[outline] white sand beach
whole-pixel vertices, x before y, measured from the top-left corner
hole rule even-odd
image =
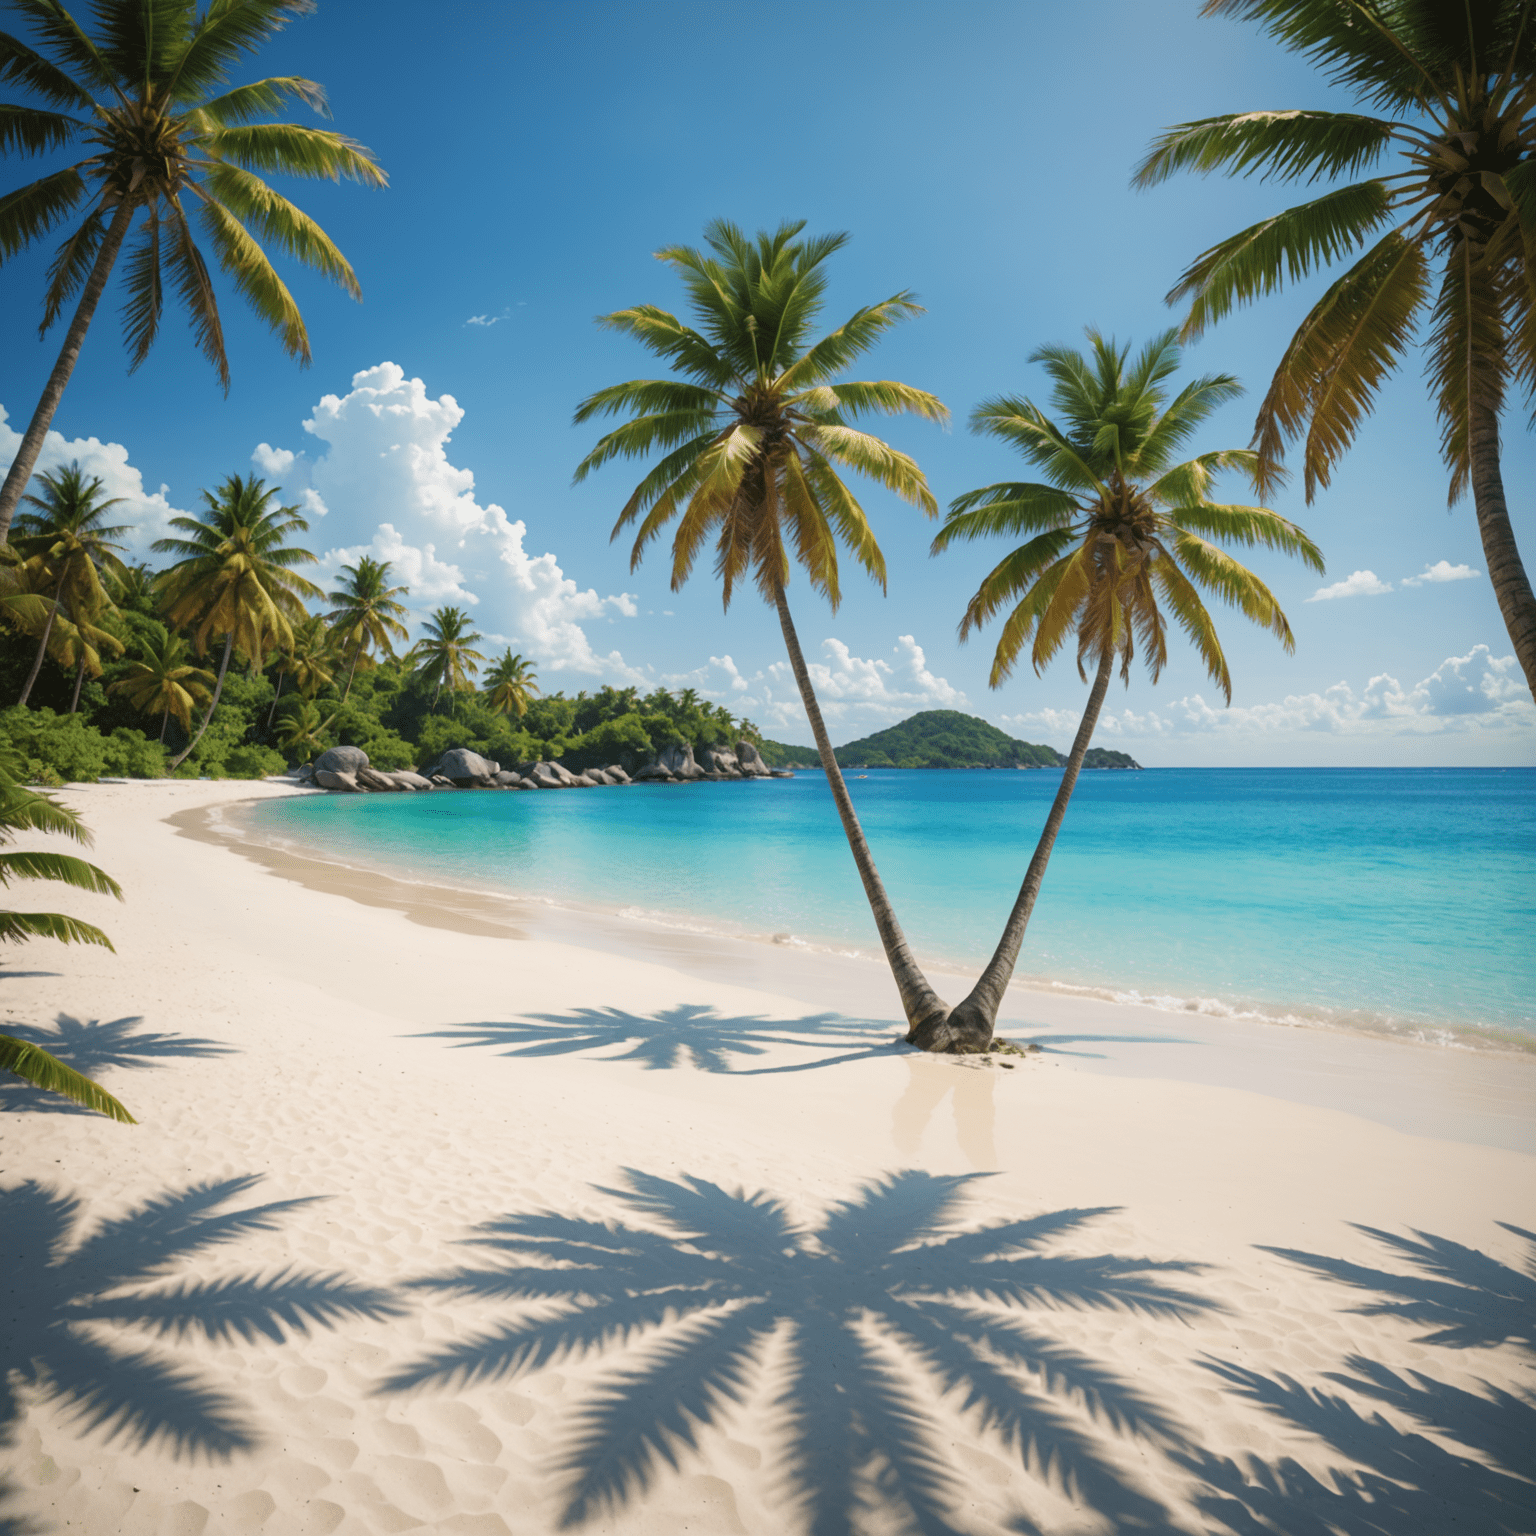
[[[34,944],[6,956],[2,1027],[49,1031],[140,1120],[112,1125],[14,1084],[0,1087],[0,1223],[8,1380],[0,1531],[179,1536],[207,1533],[717,1533],[1478,1532],[1535,1531],[1536,1060],[1221,1020],[1016,989],[1002,1033],[1040,1051],[979,1061],[925,1058],[899,1045],[894,993],[876,967],[381,882],[285,854],[240,849],[205,814],[284,786],[194,782],[71,788],[125,903],[40,886],[16,902],[77,912],[109,930],[117,953]]]

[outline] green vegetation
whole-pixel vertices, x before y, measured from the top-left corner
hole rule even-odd
[[[21,832],[63,835],[88,846],[90,838],[77,813],[43,794],[23,787],[18,781],[23,766],[17,752],[0,747],[0,847],[14,842]],[[98,1085],[33,1043],[0,1033],[0,1069],[122,1122],[135,1123],[126,1108]],[[52,852],[0,851],[0,886],[8,887],[16,880],[58,881],[92,893],[122,897],[118,885],[99,868],[77,857]],[[62,913],[0,911],[0,943],[17,943],[40,937],[112,948],[109,938],[98,928]]]
[[[1140,770],[1141,766],[1130,754],[1110,749],[1092,747],[1088,749],[1084,756],[1082,768],[1092,770]]]
[[[1256,422],[1261,492],[1277,479],[1286,442],[1302,437],[1308,503],[1352,442],[1382,383],[1422,336],[1454,505],[1470,485],[1491,582],[1528,686],[1536,693],[1536,599],[1516,545],[1500,470],[1500,418],[1508,390],[1536,380],[1536,157],[1531,115],[1536,28],[1529,3],[1335,5],[1264,0],[1206,0],[1205,13],[1255,21],[1283,47],[1305,57],[1380,116],[1310,110],[1244,112],[1180,124],[1161,135],[1137,172],[1143,187],[1185,170],[1308,182],[1358,175],[1392,154],[1391,171],[1337,187],[1240,232],[1198,256],[1168,297],[1192,302],[1183,333],[1192,338],[1234,309],[1369,247],[1319,298],[1286,347]]]
[[[0,197],[0,261],[10,258],[85,211],[49,264],[42,329],[49,330],[76,294],[81,295],[60,352],[0,493],[0,543],[4,542],[107,282],[137,218],[140,226],[126,262],[125,337],[134,369],[145,360],[159,331],[166,289],[177,292],[190,312],[194,336],[228,391],[229,371],[217,302],[184,198],[213,251],[214,261],[293,357],[307,365],[311,353],[303,316],[253,233],[361,298],[353,269],[320,227],[256,174],[282,173],[383,186],[387,179],[367,149],[332,131],[264,121],[294,99],[325,113],[324,89],[300,77],[280,77],[229,88],[230,72],[304,8],[296,2],[207,6],[199,16],[191,0],[95,0],[88,28],[54,0],[27,5],[40,48],[0,34],[0,75],[19,83],[54,110],[5,103],[5,147],[34,155],[77,144],[87,157]]]
[[[912,958],[853,809],[826,731],[786,599],[791,548],[810,585],[835,611],[840,601],[839,542],[884,590],[885,560],[862,508],[838,471],[854,471],[932,516],[937,505],[921,470],[909,456],[850,424],[860,416],[909,414],[944,423],[949,412],[934,395],[891,380],[855,382],[840,377],[892,328],[922,311],[907,291],[857,311],[839,328],[813,340],[828,285],[823,263],[847,242],[843,233],[800,240],[804,220],[750,237],[723,218],[705,226],[706,251],[675,245],[655,253],[683,281],[693,325],[651,304],[605,315],[600,324],[633,338],[672,369],[673,378],[632,380],[594,393],[577,408],[576,423],[609,415],[629,418],[602,438],[576,469],[577,482],[611,460],[662,456],[623,504],[613,535],[638,523],[630,564],[637,568],[649,543],[674,521],[671,586],[678,591],[707,547],[728,608],[738,582],[750,579],[777,614],[804,710],[910,1024],[947,1011]]]
[[[1037,674],[1072,640],[1081,677],[1094,670],[1090,694],[1050,812],[999,944],[970,994],[944,1019],[913,1030],[908,1039],[926,1049],[973,1053],[990,1047],[997,1015],[1116,664],[1127,684],[1138,644],[1154,684],[1167,661],[1165,605],[1196,648],[1210,675],[1230,703],[1231,679],[1214,624],[1196,588],[1214,594],[1294,648],[1290,624],[1261,579],[1208,540],[1281,550],[1322,572],[1323,556],[1300,528],[1266,508],[1218,503],[1210,499],[1217,473],[1233,469],[1257,481],[1259,456],[1251,450],[1218,450],[1178,464],[1173,460],[1212,412],[1242,392],[1230,375],[1206,375],[1171,393],[1181,355],[1172,330],[1154,338],[1128,367],[1129,351],[1088,329],[1089,354],[1062,346],[1042,346],[1032,356],[1051,376],[1058,423],[1025,398],[1006,396],[983,401],[972,414],[972,431],[1011,443],[1047,480],[989,485],[957,497],[932,548],[936,554],[958,540],[1026,536],[983,580],[961,620],[960,637],[1004,614],[990,675],[993,688],[1005,682],[1027,647]]]
[[[821,766],[819,754],[815,748],[782,743],[764,738],[759,744],[760,755],[770,768],[814,768]]]
[[[963,768],[976,766],[1007,767],[1027,766],[1054,767],[1065,761],[1051,748],[1015,740],[982,719],[952,710],[923,711],[892,727],[836,749],[836,758],[842,767]]]

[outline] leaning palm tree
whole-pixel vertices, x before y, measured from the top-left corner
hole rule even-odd
[[[1257,477],[1259,460],[1253,450],[1216,450],[1176,464],[1176,455],[1213,410],[1242,393],[1230,375],[1203,375],[1169,398],[1181,353],[1172,330],[1152,339],[1128,368],[1128,351],[1089,328],[1090,356],[1064,346],[1044,346],[1031,355],[1051,376],[1060,425],[1027,399],[1001,396],[984,402],[973,412],[972,429],[1010,444],[1047,477],[1045,482],[991,484],[956,498],[933,546],[935,554],[959,540],[1026,534],[1030,537],[987,574],[965,612],[960,637],[1006,612],[988,681],[995,688],[1006,682],[1026,647],[1037,674],[1072,640],[1081,677],[1093,676],[1089,696],[1055,799],[998,946],[972,991],[944,1021],[915,1033],[914,1044],[961,1053],[985,1051],[1116,664],[1127,684],[1138,644],[1154,683],[1168,660],[1164,603],[1230,704],[1231,678],[1214,624],[1196,588],[1217,596],[1294,648],[1289,624],[1271,592],[1258,577],[1208,540],[1277,549],[1323,571],[1321,552],[1299,527],[1266,508],[1211,501],[1214,477],[1225,469]]]
[[[311,615],[294,624],[291,643],[279,652],[274,668],[278,675],[278,683],[268,718],[268,726],[272,722],[287,679],[291,676],[301,696],[309,699],[333,681],[336,652],[335,640],[323,617]]]
[[[408,595],[408,587],[387,585],[392,562],[375,560],[365,556],[354,566],[342,566],[338,574],[341,579],[337,590],[327,594],[327,600],[336,607],[324,617],[333,628],[340,648],[351,651],[342,702],[346,703],[358,665],[375,647],[388,658],[394,658],[392,640],[408,638],[408,629],[403,621],[408,610],[396,599]]]
[[[481,634],[470,632],[470,617],[457,607],[443,607],[434,611],[425,627],[426,634],[413,648],[407,658],[421,675],[436,680],[431,708],[434,712],[443,688],[447,686],[451,698],[459,692],[468,690],[481,662],[487,658],[471,648],[482,639]]]
[[[1348,182],[1234,235],[1197,257],[1168,298],[1192,303],[1184,335],[1195,336],[1232,310],[1362,249],[1365,253],[1325,291],[1289,342],[1259,413],[1255,433],[1261,491],[1272,482],[1287,442],[1305,436],[1305,487],[1309,503],[1355,437],[1384,377],[1402,362],[1427,318],[1427,372],[1438,411],[1453,505],[1470,485],[1490,580],[1528,685],[1536,693],[1536,601],[1511,526],[1500,467],[1500,416],[1511,385],[1530,393],[1536,381],[1536,21],[1530,0],[1207,0],[1202,13],[1256,21],[1285,48],[1303,53],[1378,115],[1307,110],[1246,112],[1183,123],[1163,133],[1137,171],[1137,183],[1150,186],[1181,170]]]
[[[0,747],[0,844],[11,844],[22,831],[63,835],[88,846],[90,838],[77,813],[48,796],[21,786],[22,760],[12,748]],[[27,1081],[125,1123],[134,1123],[132,1115],[112,1095],[34,1043],[0,1033],[0,1067]],[[123,898],[119,885],[97,867],[76,857],[50,852],[0,851],[0,887],[19,879],[59,881],[89,892]],[[0,911],[0,942],[17,943],[36,937],[113,948],[101,929],[64,914]]]
[[[908,1019],[913,1026],[947,1011],[916,964],[881,881],[832,751],[786,599],[792,548],[811,586],[836,610],[840,600],[838,540],[883,589],[886,565],[864,511],[837,471],[853,469],[932,516],[938,509],[921,470],[911,458],[848,423],[860,415],[908,413],[942,423],[949,413],[935,396],[895,381],[833,382],[893,326],[922,312],[907,291],[856,312],[840,328],[812,341],[827,286],[822,264],[847,241],[843,233],[799,241],[803,221],[748,239],[735,225],[717,219],[704,232],[711,254],[685,246],[665,247],[656,257],[681,276],[698,328],[652,305],[637,306],[603,317],[604,327],[632,336],[682,377],[634,380],[599,391],[580,404],[575,421],[626,413],[631,418],[601,440],[575,471],[577,482],[611,459],[663,454],[620,512],[613,537],[638,521],[630,566],[638,567],[647,545],[674,519],[671,588],[679,590],[711,541],[727,608],[738,583],[749,578],[775,610],[816,745]]]
[[[295,572],[294,567],[316,560],[310,551],[287,544],[288,537],[309,527],[295,507],[271,505],[279,493],[257,478],[232,475],[215,492],[203,491],[204,512],[201,518],[180,516],[169,523],[184,536],[158,539],[153,550],[183,557],[162,576],[164,608],[169,623],[189,630],[199,657],[216,637],[224,641],[215,687],[198,731],[169,767],[176,768],[196,746],[216,710],[231,655],[237,647],[246,658],[262,658],[270,648],[291,646],[294,621],[303,617],[303,601],[320,596],[319,588]]]
[[[120,676],[108,685],[108,693],[122,693],[133,707],[146,714],[160,713],[162,720],[158,739],[163,743],[169,719],[175,717],[184,732],[190,733],[191,710],[209,700],[215,679],[212,673],[191,663],[189,642],[158,625],[139,642],[141,657],[128,663]]]
[[[495,662],[487,676],[484,690],[489,708],[505,716],[515,715],[520,719],[526,715],[531,695],[540,693],[532,663],[521,656],[513,654],[508,646],[502,657]]]
[[[76,624],[111,606],[110,597],[101,584],[103,575],[114,576],[127,569],[118,556],[120,537],[130,531],[129,525],[106,526],[105,517],[123,499],[103,497],[100,477],[87,478],[76,460],[66,467],[37,476],[41,494],[28,494],[23,501],[36,510],[22,514],[15,522],[10,541],[24,557],[38,560],[53,576],[53,605],[42,628],[31,667],[17,704],[26,706],[52,640],[56,614]],[[76,696],[78,700],[81,671],[77,676]],[[83,670],[84,649],[78,659]]]
[[[265,121],[294,98],[323,114],[327,109],[322,87],[294,75],[229,87],[232,69],[310,5],[310,0],[206,0],[93,0],[93,35],[56,0],[14,0],[36,32],[38,48],[0,32],[0,74],[46,106],[3,104],[5,147],[34,155],[79,142],[86,157],[0,198],[0,261],[8,260],[68,219],[84,215],[58,248],[48,273],[41,330],[46,333],[77,293],[80,297],[56,362],[0,493],[0,537],[3,541],[113,268],[137,218],[140,225],[126,267],[125,337],[133,369],[144,361],[159,331],[166,286],[172,287],[190,312],[194,334],[227,391],[230,370],[209,266],[195,240],[193,218],[235,288],[301,364],[310,361],[309,338],[299,309],[262,248],[263,240],[361,297],[353,269],[320,227],[261,178],[271,172],[384,186],[387,178],[367,149],[332,131]]]

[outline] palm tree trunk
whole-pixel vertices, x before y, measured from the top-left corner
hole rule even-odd
[[[349,669],[342,701],[343,705],[347,702],[363,646],[361,638],[354,651],[354,655]]]
[[[913,957],[877,870],[834,755],[782,587],[775,590],[775,600],[786,648],[823,767],[899,993],[911,1033],[940,1026],[950,1010],[935,993]]]
[[[286,678],[286,673],[281,671],[278,675],[278,684],[276,689],[266,725],[269,730],[275,715],[276,705],[280,698]]]
[[[1536,600],[1513,534],[1501,475],[1498,413],[1486,405],[1475,401],[1469,411],[1470,476],[1478,524],[1489,576],[1503,618],[1529,689],[1536,697]]]
[[[172,773],[196,747],[211,720],[212,715],[218,704],[232,649],[233,639],[233,631],[227,637],[216,681],[216,685],[206,713],[196,733],[188,744],[173,760],[168,767]]]
[[[162,725],[158,740],[163,745],[165,740],[165,736],[168,722],[169,710],[168,705],[162,715]]]
[[[961,1054],[983,1052],[990,1046],[1000,1005],[1012,975],[1052,851],[1105,699],[1113,664],[1113,652],[1104,652],[1058,790],[997,949],[969,995],[955,1008],[941,1027],[920,1039],[909,1036],[909,1040],[925,1049]]]
[[[77,668],[70,711],[71,715],[78,712],[79,702],[86,666],[83,637],[82,636],[81,647],[81,654]]]
[[[86,334],[130,224],[136,204],[131,198],[120,202],[107,231],[53,369],[0,492],[0,544],[7,539],[16,508],[35,467],[48,430],[79,355]]]
[[[59,600],[56,596],[39,643],[35,657],[18,701],[18,707],[26,707],[46,653],[47,644],[59,607]]]

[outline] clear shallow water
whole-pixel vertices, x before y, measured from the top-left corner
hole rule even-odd
[[[1215,1012],[1232,1011],[1468,1040],[1489,1031],[1536,1049],[1536,770],[1168,770],[1083,775],[1068,813],[1020,959],[1020,976]],[[573,792],[291,797],[257,804],[253,830],[414,879],[540,897],[754,935],[877,953],[878,941],[822,774],[805,772],[792,780]],[[873,772],[849,786],[899,916],[920,958],[974,968],[991,953],[1060,777],[1055,772]]]

